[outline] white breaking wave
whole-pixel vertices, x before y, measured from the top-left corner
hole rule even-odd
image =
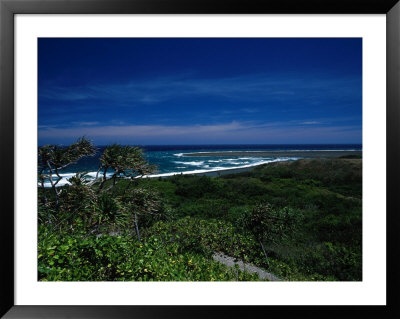
[[[189,165],[194,166],[200,166],[204,164],[204,161],[196,161],[186,162],[178,161],[174,161],[174,163],[179,164]]]
[[[56,187],[64,186],[66,185],[70,185],[70,184],[66,179],[62,179],[57,183]],[[44,185],[44,187],[48,188],[52,187],[50,182],[45,182]],[[38,186],[41,186],[41,183],[38,183]]]
[[[328,152],[333,151],[331,152],[336,152],[341,151],[339,152],[350,151],[360,151],[362,150],[350,149],[341,149],[323,150],[303,150],[300,149],[296,150],[286,150],[268,151],[265,152]],[[257,151],[247,151],[250,152],[259,152]]]
[[[61,177],[61,180],[57,183],[56,187],[59,187],[72,184],[66,179],[68,179],[75,176],[77,174],[75,173],[63,173],[58,175],[62,176]],[[97,171],[93,171],[95,172],[90,172],[86,173],[87,180],[92,180],[96,177]],[[44,187],[48,188],[51,187],[52,187],[50,181],[46,181],[45,183],[44,181]],[[53,177],[53,182],[55,182],[58,180],[57,176]],[[107,173],[106,176],[108,177],[110,177],[114,174],[112,173]],[[103,176],[103,175],[100,171],[99,176],[99,178]],[[41,186],[41,184],[42,183],[38,182],[38,186]]]
[[[195,166],[202,166],[203,169],[192,170],[188,171],[173,172],[157,174],[153,174],[142,176],[138,176],[134,178],[148,178],[165,177],[182,174],[185,175],[192,174],[196,174],[209,173],[228,170],[233,170],[251,167],[274,162],[287,161],[293,161],[301,158],[299,157],[281,157],[283,158],[271,159],[266,159],[257,161],[250,164],[243,165],[230,167],[211,167],[208,165],[203,165],[205,161],[181,162],[174,162],[177,163]],[[76,173],[64,173],[59,175],[63,178],[57,183],[56,187],[58,187],[71,184],[66,180],[76,175]],[[97,172],[95,171],[93,172],[87,172],[88,180],[93,180],[96,176]],[[51,183],[48,181],[44,183],[44,187],[51,187]],[[111,177],[113,173],[107,173],[106,177]],[[221,160],[219,161],[212,161],[216,163],[224,161],[225,160]],[[101,177],[103,173],[99,173],[99,177]],[[227,162],[230,164],[235,164],[237,163]],[[38,183],[38,186],[41,186],[41,183]],[[185,167],[176,167],[179,168],[187,168]],[[54,181],[58,180],[53,178]]]
[[[158,174],[146,175],[142,177],[144,178],[148,178],[167,177],[177,175],[183,175],[196,174],[209,173],[227,170],[233,170],[252,167],[264,164],[266,164],[274,162],[289,161],[293,161],[298,159],[300,158],[294,157],[288,157],[284,158],[279,158],[271,160],[263,160],[250,164],[241,166],[231,167],[214,167],[210,169],[203,169],[188,171],[178,172],[174,172]],[[139,176],[135,178],[140,178],[140,176]]]
[[[195,154],[202,154],[221,153],[235,153],[239,152],[244,153],[254,153],[269,152],[273,153],[286,152],[334,152],[357,151],[361,151],[363,150],[351,149],[340,149],[320,150],[308,150],[296,149],[294,150],[257,150],[249,151],[243,150],[223,151],[214,151],[194,152],[183,153],[173,154],[176,156],[182,156],[189,155],[193,156]]]

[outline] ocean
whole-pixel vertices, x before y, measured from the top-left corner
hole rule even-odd
[[[313,144],[311,145],[303,144],[289,145],[160,145],[140,146],[143,150],[148,163],[157,165],[157,172],[147,177],[163,177],[178,174],[195,174],[256,166],[262,164],[280,161],[293,161],[298,159],[311,157],[319,151],[330,152],[339,151],[362,151],[362,144]],[[103,146],[97,146],[98,150],[96,156],[82,158],[76,163],[72,164],[61,171],[62,180],[56,186],[68,185],[68,179],[78,172],[87,172],[89,178],[94,178],[99,167],[99,159],[105,147]],[[44,186],[49,187],[50,183],[46,182]],[[112,171],[108,174],[112,175]]]

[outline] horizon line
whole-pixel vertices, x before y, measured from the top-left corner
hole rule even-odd
[[[295,145],[361,145],[362,147],[362,143],[270,143],[266,144],[254,143],[238,143],[234,144],[228,143],[201,144],[131,144],[123,143],[114,142],[106,144],[92,144],[95,146],[106,146],[116,144],[122,145],[139,146],[242,146],[246,145],[253,146],[267,146],[286,145],[290,146]],[[58,143],[60,144],[46,143],[39,145],[39,147],[47,145],[60,145],[60,146],[73,144],[74,142],[68,144]]]

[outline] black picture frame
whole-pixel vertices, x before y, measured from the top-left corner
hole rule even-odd
[[[298,317],[311,317],[316,316],[348,318],[369,315],[376,318],[400,318],[398,285],[399,251],[396,246],[399,242],[399,211],[398,190],[400,151],[398,139],[400,132],[400,5],[397,0],[289,0],[243,1],[153,0],[24,0],[0,0],[0,151],[0,167],[5,168],[2,172],[3,181],[0,194],[1,210],[1,244],[0,314],[6,318],[160,318],[171,317],[194,318],[217,317],[221,318],[234,317],[244,318],[259,315],[277,317],[292,315]],[[301,14],[385,14],[387,23],[387,98],[386,113],[387,135],[386,139],[387,153],[386,171],[387,181],[387,279],[387,306],[236,306],[232,307],[220,306],[17,306],[14,302],[14,162],[14,14],[45,14],[143,14],[147,13],[158,14]]]

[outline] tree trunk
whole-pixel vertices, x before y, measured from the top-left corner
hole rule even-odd
[[[137,220],[137,215],[135,212],[134,217],[134,222],[137,235],[139,242],[141,242],[140,234]]]
[[[59,195],[56,189],[56,187],[52,179],[53,173],[52,167],[51,166],[49,162],[50,161],[47,161],[47,165],[49,169],[49,179],[53,190],[55,194],[56,203],[56,207],[57,211],[59,207]]]
[[[43,194],[42,195],[42,202],[45,206],[47,203],[47,198],[45,192],[44,181],[43,170],[44,172],[44,167],[42,167],[39,172],[38,175],[39,180],[40,178],[40,183],[42,190]]]
[[[103,182],[106,181],[107,178],[106,175],[108,168],[109,167],[105,167],[103,173]]]
[[[42,201],[43,205],[46,205],[47,203],[47,199],[45,191],[44,182],[44,178],[41,174],[40,176],[40,180],[42,191]]]
[[[90,186],[91,186],[95,184],[98,180],[98,176],[102,167],[101,165],[100,165],[97,171],[94,179],[87,184]],[[100,184],[101,186],[101,183]]]
[[[269,266],[269,262],[267,253],[263,244],[261,240],[260,239],[258,240],[260,244],[264,254],[265,255],[268,266]]]
[[[95,180],[99,179],[98,178],[99,173],[101,169],[101,165],[100,165],[96,173]]]
[[[106,175],[108,168],[109,167],[104,167],[103,176],[102,181],[99,187],[98,191],[100,191],[100,189],[102,189],[104,184],[106,181],[107,180]]]

